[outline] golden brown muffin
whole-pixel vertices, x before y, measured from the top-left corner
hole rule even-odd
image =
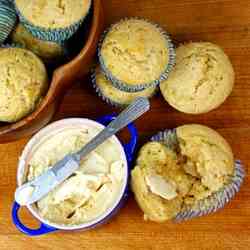
[[[98,91],[101,96],[110,103],[123,106],[124,105],[128,105],[133,102],[136,98],[141,97],[145,97],[149,98],[153,96],[157,90],[157,87],[154,86],[138,92],[128,92],[122,91],[118,89],[113,86],[111,81],[107,80],[107,79],[102,71],[101,73],[100,67],[96,67],[95,78],[95,84]]]
[[[62,1],[58,0],[15,0],[16,5],[22,16],[32,24],[36,26],[48,29],[66,28],[78,22],[87,15],[91,4],[91,0],[66,0]]]
[[[48,85],[48,79],[46,69],[41,60],[34,54],[26,49],[14,48],[2,48],[0,51],[0,121],[7,122],[14,122],[19,120],[30,113],[35,109],[41,98],[47,89]]]
[[[112,74],[112,76],[125,84],[133,86],[152,83],[153,81],[158,80],[165,71],[169,62],[169,53],[168,42],[166,38],[159,28],[155,25],[143,20],[132,18],[130,19],[123,20],[112,26],[108,33],[106,35],[101,48],[100,54],[106,69]]]
[[[48,63],[57,61],[63,58],[64,54],[64,48],[60,44],[53,42],[45,41],[35,38],[22,24],[18,24],[15,29],[11,35],[12,42],[15,43],[20,44],[25,48],[29,50],[30,50],[41,58],[44,62]]]
[[[222,104],[231,93],[234,85],[234,70],[228,57],[221,48],[214,44],[206,42],[197,42],[183,45],[178,48],[176,52],[176,65],[174,69],[170,74],[168,79],[162,82],[160,86],[162,94],[168,103],[176,109],[184,113],[197,114],[209,112]]]
[[[202,200],[205,202],[212,194],[223,189],[232,179],[234,172],[234,159],[232,151],[225,139],[215,131],[205,126],[192,124],[183,126],[177,128],[177,134],[179,149],[174,152],[161,142],[151,142],[144,145],[140,151],[136,162],[136,166],[132,172],[132,189],[139,205],[145,214],[145,218],[158,222],[163,222],[167,220],[175,218],[177,214],[185,209],[185,206],[194,207]],[[206,205],[211,206],[211,204]]]

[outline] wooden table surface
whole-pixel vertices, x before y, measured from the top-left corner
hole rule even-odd
[[[105,14],[107,25],[127,16],[138,16],[147,18],[159,23],[171,33],[176,43],[189,40],[196,41],[209,41],[217,43],[222,46],[229,55],[235,68],[237,77],[233,93],[227,101],[219,109],[204,115],[194,116],[181,114],[168,106],[159,95],[152,100],[152,110],[137,122],[141,143],[158,131],[187,123],[201,123],[218,130],[231,144],[236,157],[241,159],[245,165],[247,173],[250,160],[250,8],[250,0],[174,0],[103,0],[105,7]],[[0,176],[0,249],[78,249],[99,250],[132,249],[137,250],[194,249],[250,249],[250,184],[248,174],[240,192],[233,201],[218,213],[181,224],[174,224],[170,222],[165,224],[157,224],[143,221],[141,212],[132,197],[121,211],[110,223],[95,230],[84,232],[65,233],[61,232],[52,234],[37,238],[29,238],[20,233],[13,225],[10,216],[16,182],[16,170],[18,158],[28,139],[24,139],[17,142],[0,146],[0,157],[1,161]],[[56,118],[71,117],[84,117],[95,118],[103,114],[110,113],[115,110],[103,103],[95,94],[87,80],[77,83],[67,95]],[[24,208],[22,216],[28,225],[38,225]]]

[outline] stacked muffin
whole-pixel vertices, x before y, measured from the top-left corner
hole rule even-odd
[[[157,25],[145,20],[136,18],[122,20],[111,26],[105,33],[100,43],[98,54],[99,59],[99,63],[93,75],[94,85],[99,95],[106,101],[111,104],[121,106],[128,105],[136,98],[140,96],[151,97],[157,91],[157,87],[162,81],[167,79],[169,73],[174,65],[175,57],[174,49],[171,41],[168,35]]]

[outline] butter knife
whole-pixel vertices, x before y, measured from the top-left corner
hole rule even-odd
[[[104,129],[88,143],[78,152],[73,154],[68,155],[58,162],[46,172],[41,175],[35,179],[17,188],[15,195],[15,199],[18,204],[22,206],[27,206],[33,204],[41,199],[54,189],[60,184],[73,174],[79,167],[81,159],[87,156],[91,152],[104,142],[109,138],[116,134],[116,133],[141,116],[150,109],[150,104],[147,98],[139,97],[129,106],[114,120]]]

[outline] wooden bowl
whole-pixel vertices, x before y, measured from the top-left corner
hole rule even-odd
[[[36,110],[31,114],[18,122],[0,126],[0,143],[5,143],[17,140],[24,137],[31,135],[46,125],[50,121],[57,110],[66,91],[79,79],[85,76],[89,71],[96,53],[98,43],[104,24],[104,18],[101,0],[93,0],[93,10],[88,35],[84,46],[78,55],[70,62],[58,68],[53,72],[51,84],[46,96],[44,98],[42,102]]]

